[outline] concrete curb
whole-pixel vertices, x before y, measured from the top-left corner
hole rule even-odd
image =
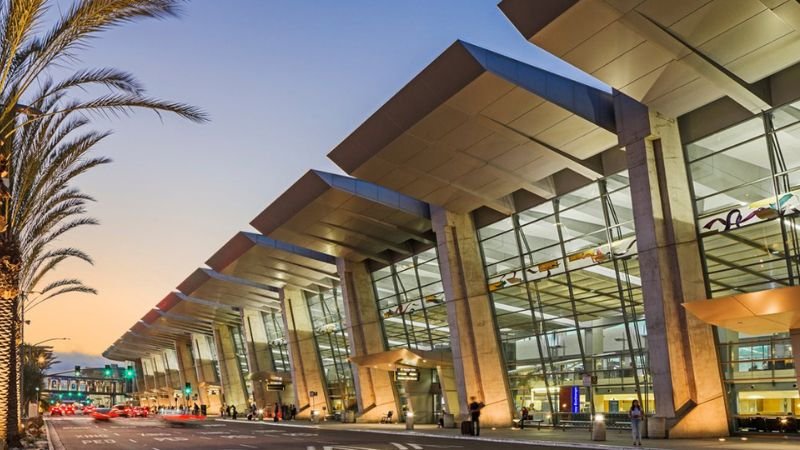
[[[342,431],[349,431],[367,433],[407,436],[477,441],[481,442],[498,443],[538,446],[545,446],[567,448],[593,449],[610,450],[627,449],[625,448],[648,450],[665,450],[658,448],[625,446],[621,446],[605,444],[598,444],[590,442],[569,442],[542,440],[521,440],[505,438],[472,437],[457,435],[443,435],[432,433],[409,431],[379,430],[368,430],[362,429],[350,428]],[[229,419],[216,419],[216,421],[239,423],[257,423],[266,426],[273,426],[293,428],[327,429],[323,426],[315,425],[286,424],[282,423],[255,421],[241,421]],[[332,431],[337,429],[330,428]]]
[[[51,424],[49,420],[44,419],[45,427],[45,432],[47,437],[48,447],[49,450],[65,450],[63,445],[60,440],[57,433]]]

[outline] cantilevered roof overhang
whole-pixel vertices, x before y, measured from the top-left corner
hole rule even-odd
[[[773,101],[772,85],[765,78],[800,61],[800,3],[794,0],[709,0],[683,1],[549,0],[545,1],[503,0],[499,7],[529,41],[669,117],[676,117],[726,96],[751,112],[768,109]]]
[[[316,293],[320,290],[332,289],[338,281],[335,258],[329,255],[270,238],[256,233],[240,232],[231,239],[206,262],[209,267],[220,273],[279,288],[289,286]]]
[[[270,238],[334,257],[344,257],[354,261],[372,260],[384,264],[399,256],[404,257],[415,253],[418,246],[431,246],[436,242],[431,230],[430,213],[428,204],[373,183],[344,176],[313,170],[308,172],[295,183],[251,222],[252,226]]]
[[[590,87],[534,66],[459,40],[452,45],[333,150],[327,155],[347,173],[455,212],[468,213],[484,206],[507,215],[521,208],[517,203],[524,199],[530,204],[570,191],[590,180],[618,171],[625,167],[616,132],[613,92]]]
[[[242,278],[222,274],[211,269],[201,268],[195,271],[176,288],[187,297],[181,297],[182,301],[212,308],[230,308],[237,310],[245,307],[254,309],[263,310],[280,309],[278,288]]]
[[[742,333],[757,335],[761,334],[780,333],[800,329],[800,287],[794,286],[756,292],[735,294],[730,296],[684,303],[683,306],[692,314],[707,323]]]

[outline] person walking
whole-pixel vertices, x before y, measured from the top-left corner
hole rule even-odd
[[[225,415],[226,417],[230,417],[231,415],[231,405],[226,405],[225,410]]]
[[[635,445],[641,446],[641,425],[643,417],[643,412],[638,400],[633,400],[632,405],[629,411],[629,415],[631,422],[631,426],[633,442],[634,447]]]
[[[479,418],[481,413],[481,409],[485,406],[482,402],[478,402],[475,396],[471,397],[471,402],[469,406],[470,417],[471,417],[473,436],[480,436],[480,427]]]
[[[231,416],[233,420],[236,420],[238,415],[237,410],[235,405],[232,405],[231,408]]]
[[[195,402],[193,406],[193,415],[198,416],[200,415],[200,409],[199,405]]]
[[[520,427],[521,430],[524,429],[525,421],[528,420],[529,416],[529,412],[527,408],[528,407],[523,406],[521,410],[521,414]]]

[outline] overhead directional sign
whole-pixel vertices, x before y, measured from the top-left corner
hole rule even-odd
[[[395,372],[395,381],[419,381],[419,371],[417,368],[407,367],[398,367]]]

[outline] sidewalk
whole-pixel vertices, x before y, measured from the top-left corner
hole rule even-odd
[[[692,449],[739,450],[760,450],[764,449],[777,450],[797,450],[800,446],[800,438],[787,438],[774,436],[742,437],[728,437],[723,441],[716,439],[643,439],[643,447],[633,447],[629,431],[607,431],[607,441],[592,441],[588,430],[570,430],[564,431],[547,427],[538,430],[534,427],[523,430],[507,428],[498,429],[482,428],[480,437],[462,436],[459,429],[439,429],[435,425],[423,424],[415,425],[415,431],[407,431],[403,424],[378,424],[326,422],[312,424],[306,421],[279,422],[263,421],[267,424],[278,426],[364,432],[399,435],[411,435],[429,437],[445,437],[459,439],[472,439],[497,443],[527,443],[533,445],[544,445],[571,448],[587,448],[608,449],[631,448],[676,450]],[[220,421],[233,421],[230,419],[216,419]],[[249,422],[256,426],[261,422]],[[238,420],[236,422],[248,422],[245,420]]]

